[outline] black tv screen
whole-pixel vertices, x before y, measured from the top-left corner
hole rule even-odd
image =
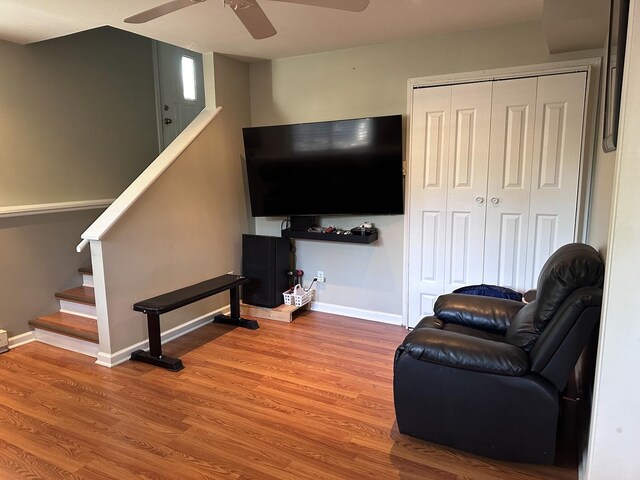
[[[300,124],[244,128],[243,133],[252,216],[332,215],[337,214],[403,214],[403,163],[402,115],[387,116]]]

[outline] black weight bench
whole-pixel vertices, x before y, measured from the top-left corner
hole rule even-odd
[[[131,360],[144,362],[173,371],[178,371],[184,368],[182,361],[177,358],[173,358],[162,355],[160,321],[160,315],[190,304],[221,292],[230,290],[230,315],[220,314],[213,318],[213,322],[238,326],[255,330],[259,327],[258,322],[253,320],[247,320],[240,317],[240,304],[239,287],[250,280],[246,277],[236,275],[226,274],[199,283],[157,296],[134,304],[133,310],[141,312],[147,315],[149,339],[149,351],[140,350],[134,351],[131,355]]]

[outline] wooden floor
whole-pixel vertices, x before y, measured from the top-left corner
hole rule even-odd
[[[403,328],[306,311],[291,324],[264,320],[257,331],[210,324],[165,346],[164,354],[181,357],[186,368],[177,374],[130,361],[112,369],[96,366],[90,358],[35,342],[0,356],[0,479],[226,479],[406,479],[577,479],[576,467],[538,466],[493,461],[403,436],[396,429],[392,396],[392,354],[406,333]]]

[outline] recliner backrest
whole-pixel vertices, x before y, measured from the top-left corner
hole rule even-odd
[[[536,297],[532,320],[534,329],[538,332],[542,332],[563,303],[575,290],[584,287],[595,287],[602,288],[604,277],[604,265],[597,251],[589,245],[578,243],[572,243],[561,247],[549,257],[542,268],[538,280]]]
[[[590,287],[601,289],[604,276],[604,267],[599,255],[593,248],[585,244],[576,243],[563,246],[551,255],[543,267],[539,276],[536,300],[522,308],[511,320],[505,335],[505,341],[528,352],[534,348],[548,325],[555,322],[554,316],[559,313],[562,306],[577,290]]]
[[[537,340],[530,352],[530,370],[539,374],[551,381],[559,391],[563,390],[574,367],[580,355],[599,322],[602,302],[602,289],[598,287],[583,287],[572,292],[564,301]]]

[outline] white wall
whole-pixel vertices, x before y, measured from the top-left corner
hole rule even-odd
[[[640,310],[640,298],[637,292],[640,237],[640,226],[638,211],[640,203],[640,136],[640,119],[637,113],[640,109],[640,21],[638,0],[631,0],[631,7],[624,79],[620,132],[614,183],[614,199],[611,224],[602,321],[587,470],[588,480],[630,480],[640,478],[640,383],[637,370],[640,347],[640,322],[637,317]]]
[[[279,124],[404,113],[407,109],[407,79],[417,77],[600,56],[601,50],[559,55],[549,55],[542,27],[538,22],[438,36],[256,63],[251,65],[251,112],[253,125]],[[308,280],[319,270],[324,271],[328,281],[318,289],[318,300],[322,303],[352,308],[351,314],[376,317],[370,311],[377,312],[389,320],[399,320],[402,310],[402,294],[403,216],[322,218],[325,225],[333,223],[341,227],[352,227],[366,220],[373,221],[380,229],[380,240],[370,246],[333,244],[311,241],[296,241],[298,252],[298,267],[306,271]],[[279,235],[280,219],[257,218],[256,229],[258,234]],[[608,204],[606,194],[600,196],[601,201]]]

